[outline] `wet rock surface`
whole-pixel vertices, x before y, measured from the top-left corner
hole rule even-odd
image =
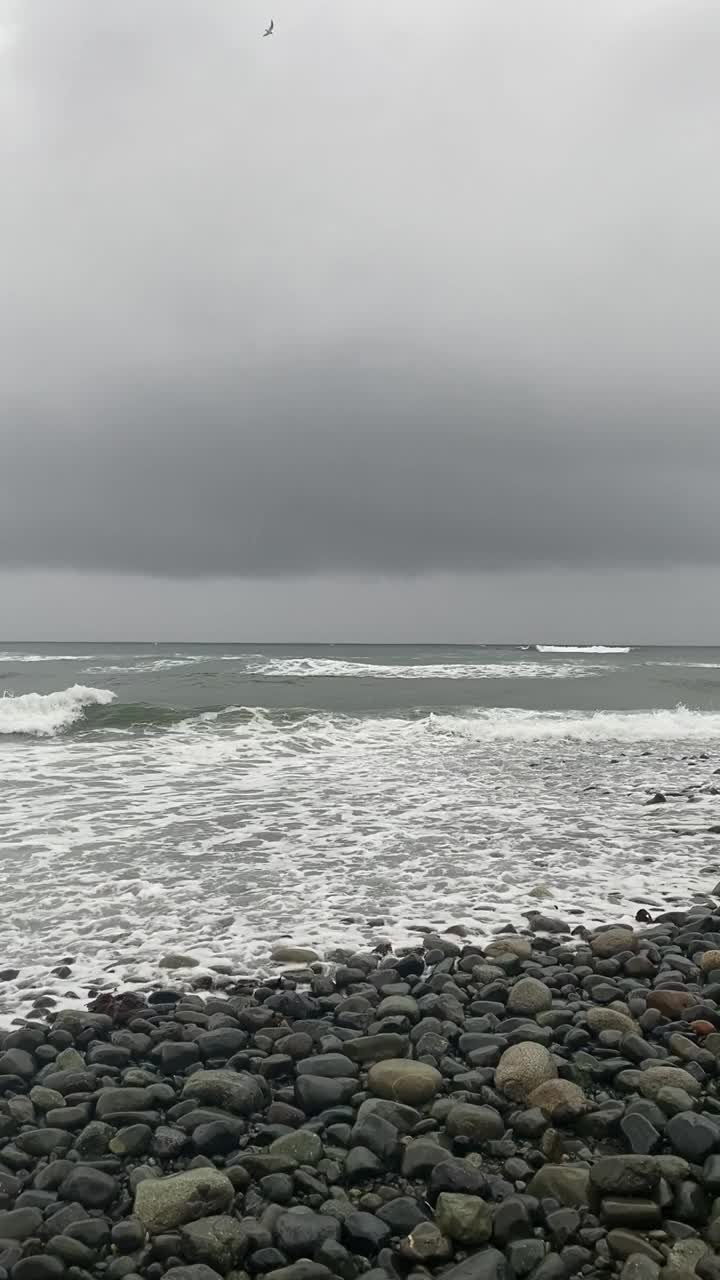
[[[414,951],[344,954],[327,973],[308,949],[283,949],[303,971],[271,980],[224,985],[223,995],[167,988],[131,997],[103,993],[87,1011],[52,1009],[0,1033],[0,1280],[217,1280],[351,1280],[356,1279],[542,1280],[620,1276],[624,1280],[720,1280],[720,914],[711,902],[642,922],[568,934],[565,922],[533,918],[525,934],[509,932],[482,944],[433,936]]]

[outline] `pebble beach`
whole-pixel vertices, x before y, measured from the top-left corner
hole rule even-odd
[[[219,977],[219,990],[167,988],[98,994],[86,1009],[40,1008],[0,1033],[0,1280],[163,1280],[332,1280],[507,1280],[621,1276],[623,1280],[712,1280],[720,1275],[720,907],[709,892],[706,903],[591,929],[538,913],[525,930],[509,927],[481,944],[429,934],[419,946],[333,953],[331,964],[303,948],[276,948],[277,977],[236,982]]]

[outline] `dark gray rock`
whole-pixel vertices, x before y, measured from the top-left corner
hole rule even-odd
[[[638,1196],[653,1191],[657,1186],[660,1179],[660,1173],[656,1162],[651,1156],[635,1155],[603,1157],[593,1165],[590,1174],[590,1185],[604,1195],[610,1193],[631,1196]]]
[[[399,1151],[399,1134],[397,1129],[387,1120],[380,1115],[372,1113],[357,1121],[352,1131],[351,1140],[353,1145],[366,1147],[383,1160],[389,1163],[394,1161]]]
[[[312,1257],[323,1241],[327,1239],[338,1239],[340,1225],[336,1218],[302,1209],[298,1209],[282,1213],[274,1223],[274,1234],[277,1245],[288,1258],[295,1259]]]
[[[314,1262],[307,1259],[303,1259],[293,1264],[267,1273],[267,1280],[332,1280],[332,1273],[327,1267],[319,1262]]]
[[[587,1204],[590,1174],[589,1167],[580,1165],[556,1165],[546,1164],[534,1175],[527,1188],[527,1193],[540,1199],[550,1197],[567,1207],[577,1207]]]
[[[662,1216],[660,1205],[654,1200],[637,1197],[605,1197],[602,1202],[602,1219],[609,1226],[613,1227],[617,1226],[634,1228],[645,1230],[660,1227],[662,1223]]]
[[[149,1125],[137,1124],[122,1128],[118,1131],[108,1144],[111,1153],[122,1156],[137,1156],[146,1153],[149,1149],[153,1140],[153,1132]]]
[[[702,1174],[702,1182],[707,1189],[715,1193],[720,1192],[720,1155],[709,1155],[704,1164]]]
[[[115,1131],[111,1125],[98,1121],[91,1121],[75,1139],[75,1149],[82,1158],[88,1160],[99,1159],[106,1155]]]
[[[378,1156],[367,1148],[358,1146],[353,1148],[348,1154],[345,1163],[345,1171],[347,1180],[351,1183],[359,1182],[374,1178],[381,1174],[383,1166]]]
[[[447,1192],[481,1195],[486,1187],[486,1180],[479,1168],[457,1157],[449,1157],[432,1167],[428,1184],[428,1195],[433,1202],[441,1192]]]
[[[316,1055],[297,1062],[297,1071],[299,1075],[309,1075],[327,1078],[355,1078],[358,1073],[358,1068],[355,1062],[345,1055],[340,1053],[328,1053]]]
[[[450,1156],[448,1150],[429,1140],[419,1139],[408,1144],[402,1156],[402,1176],[411,1180],[427,1176],[435,1166],[446,1162]]]
[[[395,1059],[403,1056],[407,1048],[408,1040],[407,1036],[390,1032],[373,1035],[359,1037],[346,1041],[344,1045],[345,1054],[354,1062],[365,1064],[390,1059]]]
[[[224,1062],[244,1048],[248,1041],[247,1033],[238,1028],[225,1027],[207,1031],[200,1034],[197,1039],[197,1046],[204,1059],[218,1059]]]
[[[533,1223],[532,1214],[525,1197],[511,1196],[503,1200],[497,1207],[494,1218],[493,1227],[493,1232],[496,1243],[503,1247],[512,1240],[525,1238],[533,1236]]]
[[[447,1132],[454,1139],[463,1138],[472,1143],[480,1144],[488,1141],[502,1138],[505,1131],[505,1124],[499,1112],[490,1107],[461,1103],[452,1107],[447,1116],[446,1123]]]
[[[358,1089],[358,1082],[353,1078],[332,1078],[310,1075],[302,1075],[296,1079],[295,1092],[297,1103],[307,1115],[316,1115],[322,1112],[347,1103]]]
[[[142,1247],[145,1239],[145,1230],[143,1225],[136,1217],[129,1217],[113,1225],[110,1232],[111,1245],[121,1254],[130,1254]]]
[[[544,1259],[533,1273],[533,1280],[567,1280],[568,1274],[568,1269],[565,1262],[561,1256],[554,1252],[550,1252]]]
[[[20,1048],[10,1048],[0,1056],[0,1075],[17,1076],[23,1079],[32,1079],[36,1070],[35,1061],[30,1053]]]
[[[621,1121],[620,1126],[627,1139],[634,1154],[650,1154],[655,1151],[661,1142],[661,1135],[650,1121],[640,1114],[626,1114]]]
[[[16,1144],[19,1149],[34,1157],[40,1157],[66,1153],[72,1145],[72,1135],[61,1128],[40,1128],[20,1134],[16,1139]]]
[[[30,1238],[38,1233],[43,1220],[42,1212],[37,1208],[21,1208],[0,1213],[0,1240],[17,1240],[21,1241]]]
[[[85,1166],[79,1165],[69,1173],[60,1186],[60,1196],[66,1200],[77,1202],[85,1208],[96,1209],[107,1207],[116,1197],[119,1190],[116,1180],[100,1170]]]
[[[266,1176],[260,1180],[260,1188],[265,1199],[272,1203],[284,1205],[290,1204],[293,1198],[294,1190],[294,1182],[291,1175],[283,1173],[274,1173]]]
[[[197,1264],[193,1265],[179,1266],[170,1268],[164,1272],[164,1280],[222,1280],[222,1277],[214,1270],[208,1266],[203,1264]]]
[[[442,1280],[506,1280],[508,1273],[507,1263],[503,1254],[496,1249],[489,1247],[474,1254],[442,1273]]]
[[[59,1258],[67,1266],[81,1267],[85,1268],[93,1266],[96,1260],[96,1252],[80,1241],[68,1236],[58,1235],[50,1238],[47,1243],[46,1248],[47,1253]]]
[[[671,1117],[666,1126],[666,1136],[675,1152],[693,1163],[702,1163],[711,1152],[720,1146],[720,1126],[708,1116],[689,1111],[683,1111]]]
[[[511,1242],[508,1246],[506,1256],[513,1275],[519,1277],[526,1276],[537,1266],[542,1262],[545,1256],[545,1245],[543,1241],[538,1239],[524,1239]]]
[[[200,1061],[201,1055],[199,1046],[194,1042],[164,1042],[159,1047],[160,1063],[163,1071],[171,1074],[180,1074],[184,1072],[190,1067]]]
[[[140,1112],[153,1109],[153,1096],[147,1088],[139,1087],[116,1088],[104,1088],[99,1092],[96,1105],[96,1116],[100,1119],[112,1115],[136,1111]]]
[[[360,1106],[357,1116],[357,1121],[361,1122],[370,1114],[378,1115],[389,1122],[403,1135],[410,1134],[421,1120],[421,1115],[415,1108],[399,1103],[384,1099],[374,1098],[367,1098]]]
[[[24,1258],[14,1264],[12,1271],[13,1280],[58,1280],[65,1275],[65,1264],[60,1258],[47,1254],[41,1254]]]
[[[191,1262],[204,1263],[218,1269],[222,1275],[226,1274],[244,1258],[249,1246],[248,1236],[240,1222],[228,1215],[215,1215],[192,1221],[180,1227],[184,1256]]]
[[[419,1223],[428,1220],[428,1215],[419,1202],[409,1197],[401,1196],[382,1206],[377,1212],[377,1217],[388,1226],[392,1235],[402,1237],[410,1234]]]
[[[374,1257],[380,1248],[390,1239],[391,1233],[390,1226],[384,1221],[372,1214],[364,1212],[354,1212],[346,1216],[342,1224],[342,1238],[352,1252],[368,1258]]]
[[[556,1245],[561,1248],[575,1238],[581,1226],[581,1218],[577,1210],[570,1208],[561,1208],[547,1215],[546,1220],[548,1229]]]

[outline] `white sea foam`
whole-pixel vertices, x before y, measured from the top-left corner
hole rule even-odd
[[[168,657],[164,658],[150,658],[127,664],[113,664],[89,666],[83,669],[83,674],[101,675],[106,674],[155,674],[183,667],[196,665],[202,659],[195,657]]]
[[[113,701],[116,695],[109,690],[75,685],[65,690],[44,694],[34,692],[16,696],[6,695],[0,698],[0,735],[22,735],[51,736],[67,728],[83,716],[85,707],[92,705],[105,705]]]
[[[601,645],[583,646],[538,644],[535,647],[538,652],[543,653],[573,653],[577,654],[581,653],[598,654],[627,654],[631,652],[630,646],[605,646]]]
[[[713,856],[720,803],[713,793],[713,772],[720,759],[720,714],[679,708],[671,711],[571,713],[494,709],[453,714],[363,715],[234,708],[191,716],[167,729],[3,739],[0,749],[0,845],[6,886],[12,886],[3,937],[4,964],[22,969],[17,985],[0,991],[0,1013],[14,1014],[29,990],[50,989],[61,995],[101,973],[123,985],[163,978],[160,959],[169,949],[233,965],[235,972],[257,972],[268,964],[271,944],[284,935],[320,948],[363,945],[383,934],[404,943],[417,938],[421,923],[441,930],[457,922],[479,938],[504,921],[523,922],[523,913],[539,907],[571,922],[632,917],[640,904],[660,909],[713,885],[704,868]],[[110,702],[109,690],[77,689],[0,701],[0,714],[16,716],[11,732],[54,733],[91,702]],[[52,979],[49,972],[66,954],[78,957],[71,980]],[[658,789],[668,793],[668,803],[648,810],[643,802]],[[381,929],[366,922],[382,917]]]
[[[720,713],[692,711],[681,705],[672,710],[628,712],[596,712],[589,715],[577,712],[538,712],[519,709],[481,710],[465,716],[430,714],[426,723],[430,731],[465,737],[478,741],[515,741],[519,743],[554,739],[559,741],[632,743],[713,741],[720,738]]]
[[[0,662],[5,662],[11,664],[21,664],[47,662],[60,662],[87,661],[89,655],[32,653],[7,650],[0,652]]]
[[[672,668],[708,669],[715,670],[720,669],[720,663],[714,662],[686,661],[669,661],[651,660],[645,665]]]
[[[324,658],[276,658],[249,662],[247,670],[252,674],[281,678],[313,677],[399,679],[449,679],[453,680],[474,679],[571,678],[607,673],[608,667],[593,668],[579,663],[557,664],[542,663],[532,660],[488,662],[392,664],[380,664]]]

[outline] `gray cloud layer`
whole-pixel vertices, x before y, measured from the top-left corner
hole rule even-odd
[[[461,572],[555,566],[715,564],[718,558],[720,193],[716,148],[720,122],[720,9],[714,0],[606,0],[599,6],[568,0],[452,0],[272,0],[277,35],[259,39],[269,11],[255,0],[0,0],[0,98],[1,198],[0,565],[177,576]]]

